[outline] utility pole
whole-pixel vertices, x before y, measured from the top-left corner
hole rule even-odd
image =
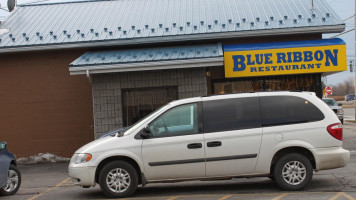
[[[355,63],[355,68],[354,73],[355,71],[354,86],[354,92],[356,97],[356,30],[354,31],[355,33],[355,45],[354,43],[355,47],[355,61],[354,65]],[[355,121],[356,119],[356,98],[354,101],[355,117]],[[355,1],[355,11],[356,9],[356,0]],[[355,16],[355,24],[356,22],[356,14]]]

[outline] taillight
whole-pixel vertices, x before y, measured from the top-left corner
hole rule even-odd
[[[342,141],[343,133],[342,125],[341,123],[337,123],[335,124],[329,125],[327,128],[327,130],[331,136],[332,136],[336,139]]]

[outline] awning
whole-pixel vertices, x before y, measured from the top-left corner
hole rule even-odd
[[[69,70],[71,75],[86,74],[121,72],[134,71],[157,70],[168,69],[187,68],[200,67],[223,66],[223,51],[221,43],[217,44],[203,45],[179,46],[173,47],[151,48],[143,49],[123,50],[107,51],[87,52],[78,58],[69,65]]]

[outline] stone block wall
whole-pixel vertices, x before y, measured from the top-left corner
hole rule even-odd
[[[178,99],[207,95],[207,81],[205,68],[196,68],[194,69],[182,69],[162,70],[152,71],[130,72],[99,74],[92,75],[93,110],[94,114],[95,138],[109,131],[123,126],[122,105],[122,98],[121,94],[123,89],[144,88],[175,86],[178,87]]]

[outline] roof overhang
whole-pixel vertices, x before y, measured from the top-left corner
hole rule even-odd
[[[129,63],[123,64],[93,65],[84,66],[78,67],[70,67],[70,74],[73,75],[94,74],[103,73],[124,72],[154,70],[174,69],[187,68],[205,67],[218,66],[223,66],[224,59],[222,55],[221,57],[209,58],[197,59],[175,60],[152,62]]]
[[[3,48],[0,49],[0,53],[19,52],[33,51],[54,50],[66,49],[79,48],[92,48],[113,46],[117,46],[145,44],[174,42],[191,41],[214,40],[219,40],[228,38],[232,39],[236,38],[257,37],[285,35],[311,34],[320,33],[337,33],[341,32],[345,30],[345,23],[340,25],[325,26],[305,27],[278,29],[255,30],[243,31],[238,31],[215,33],[196,34],[186,35],[165,36],[157,37],[148,37],[129,39],[122,39],[110,40],[98,41],[84,42],[68,43],[40,45],[22,46]]]

